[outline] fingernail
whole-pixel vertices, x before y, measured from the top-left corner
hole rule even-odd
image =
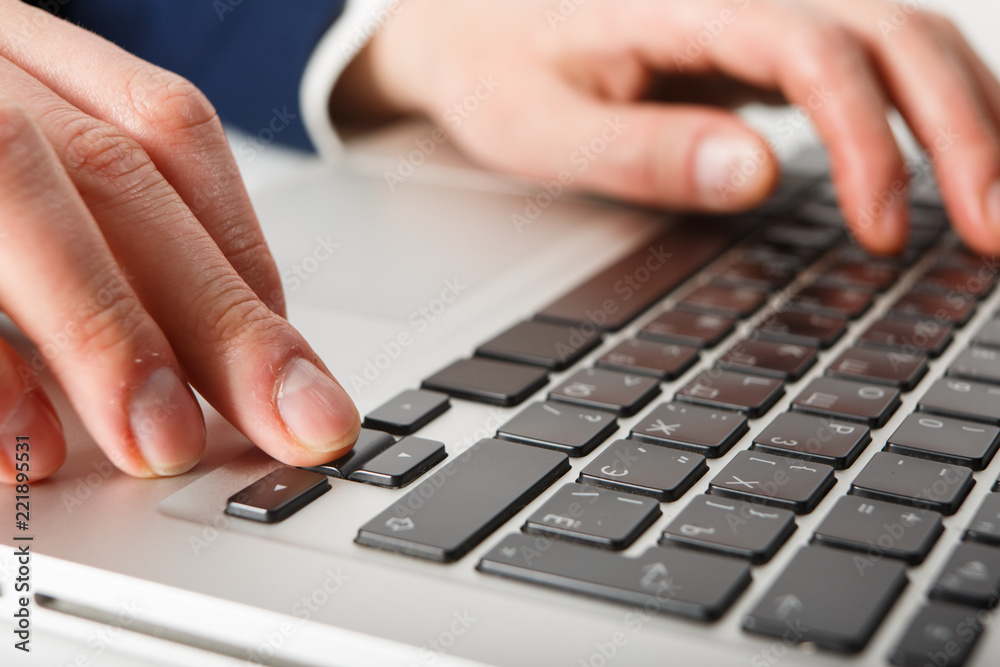
[[[141,454],[152,472],[160,476],[174,476],[190,470],[198,461],[204,448],[206,435],[204,420],[200,408],[191,393],[174,370],[164,366],[152,373],[147,379],[132,395],[129,410],[131,430]]]
[[[767,153],[754,141],[734,135],[711,135],[702,140],[697,149],[695,160],[695,178],[700,200],[705,206],[713,208],[735,208],[763,197],[772,171]]]
[[[280,417],[297,442],[306,449],[318,452],[330,452],[350,446],[356,438],[359,426],[359,417],[354,404],[342,388],[312,363],[302,358],[298,358],[289,363],[279,384],[276,402]]]
[[[987,216],[987,224],[997,236],[1000,236],[1000,181],[996,181],[991,185],[987,191],[985,203]]]
[[[0,450],[8,463],[12,472],[25,470],[17,465],[27,462],[28,466],[27,471],[30,479],[37,479],[55,472],[65,459],[65,449],[62,445],[63,435],[62,426],[55,413],[42,396],[34,392],[29,392],[24,394],[12,411],[0,423]]]

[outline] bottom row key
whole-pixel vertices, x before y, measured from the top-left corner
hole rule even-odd
[[[822,648],[849,653],[859,652],[864,647],[907,584],[906,567],[903,563],[881,560],[865,561],[866,568],[858,568],[857,557],[849,552],[819,547],[803,547],[793,558],[750,614],[745,617],[742,627],[747,631],[780,638],[794,643],[812,643]]]
[[[942,667],[963,667],[982,633],[983,623],[975,610],[951,604],[932,603],[923,607],[911,622],[905,634],[890,656],[890,663],[899,667],[926,667],[933,664]]]
[[[714,620],[724,613],[751,581],[750,565],[744,561],[686,550],[651,547],[638,557],[631,558],[615,553],[550,540],[540,536],[514,534],[508,536],[487,553],[477,566],[480,571],[581,594],[588,595],[642,608],[647,611],[675,614],[700,620]]]

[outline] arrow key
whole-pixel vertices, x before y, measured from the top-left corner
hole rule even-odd
[[[852,654],[863,649],[907,583],[904,564],[883,559],[862,560],[864,567],[859,567],[856,555],[849,552],[819,547],[804,547],[798,552],[743,622],[743,630],[778,638],[790,643],[812,643],[820,647]]]
[[[1000,598],[1000,551],[993,547],[970,543],[963,543],[957,546],[942,570],[928,595],[932,599],[950,601],[979,608],[994,608]]]
[[[349,480],[392,488],[405,487],[446,458],[445,446],[439,442],[413,436],[404,438],[351,473]]]
[[[265,523],[275,523],[283,520],[303,507],[330,489],[330,485],[325,475],[291,467],[280,467],[232,496],[227,500],[226,514]]]
[[[379,430],[398,435],[408,435],[415,432],[450,408],[449,396],[441,393],[420,389],[422,390],[405,390],[367,415],[364,423],[365,427]]]

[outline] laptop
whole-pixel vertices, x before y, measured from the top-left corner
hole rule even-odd
[[[258,189],[255,202],[285,279],[291,317],[355,399],[366,423],[353,454],[310,470],[287,467],[262,453],[209,409],[209,452],[196,470],[177,478],[139,481],[114,470],[63,402],[59,406],[71,445],[66,466],[50,480],[30,486],[28,515],[7,492],[0,578],[5,665],[582,665],[976,665],[994,665],[1000,636],[988,626],[1000,589],[1000,457],[1000,322],[995,258],[972,257],[951,232],[926,165],[914,162],[913,229],[907,250],[898,258],[869,257],[846,236],[821,151],[804,151],[789,161],[779,192],[760,210],[725,218],[671,215],[521,186],[468,170],[447,154],[390,189],[375,149],[336,166],[307,164]],[[382,154],[393,155],[421,130],[406,127],[383,138]],[[2,332],[26,353],[29,345],[6,323]]]

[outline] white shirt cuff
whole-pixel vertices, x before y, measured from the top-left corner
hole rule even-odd
[[[322,38],[307,64],[300,90],[300,101],[305,126],[314,145],[321,156],[328,159],[340,156],[343,146],[340,137],[330,117],[329,103],[332,92],[340,76],[347,66],[377,32],[401,10],[403,0],[348,0],[343,13]]]

